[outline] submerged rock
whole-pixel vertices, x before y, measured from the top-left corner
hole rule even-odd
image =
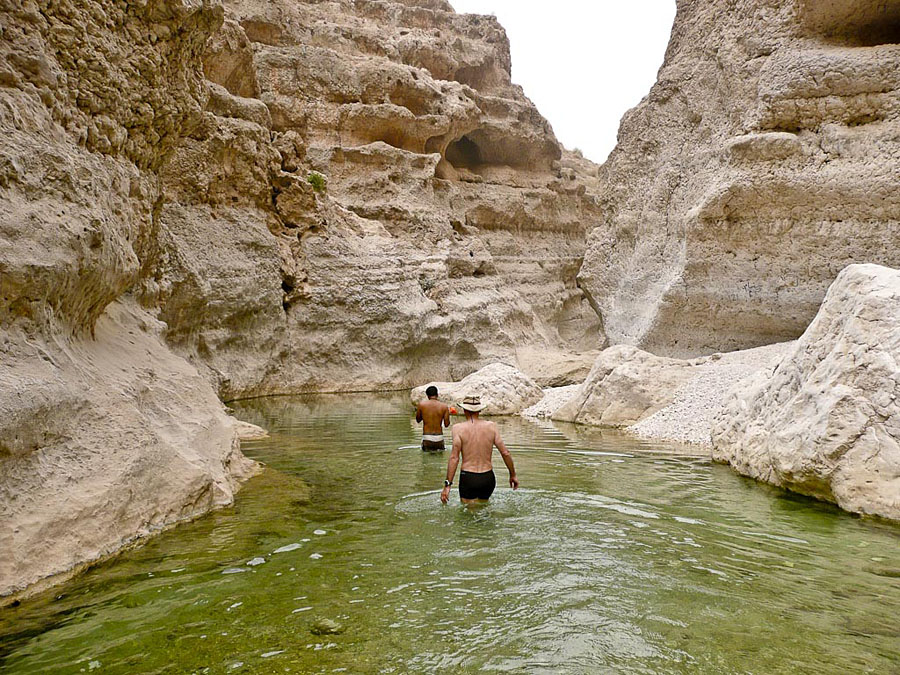
[[[319,618],[310,628],[310,632],[315,635],[334,635],[343,633],[345,629],[343,625],[333,620],[325,618]]]
[[[428,386],[435,385],[438,389],[441,400],[458,404],[468,394],[479,394],[486,405],[483,415],[511,415],[516,414],[543,399],[543,391],[536,383],[512,366],[500,362],[485,367],[458,382],[435,382],[415,388],[411,393],[411,399],[414,405],[426,400],[425,392]]]
[[[269,435],[267,430],[254,424],[239,420],[233,418],[232,425],[240,441],[251,440],[258,440],[267,438]]]
[[[900,520],[900,316],[900,271],[872,264],[850,266],[841,273],[831,287],[816,318],[771,376],[755,375],[749,386],[733,394],[713,429],[714,458],[730,464],[740,473],[818,498],[834,502],[846,510]]]

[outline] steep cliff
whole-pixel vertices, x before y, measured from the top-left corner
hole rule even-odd
[[[0,5],[0,166],[0,597],[110,552],[141,535],[232,501],[237,482],[255,469],[239,452],[236,434],[210,384],[188,362],[172,353],[159,336],[164,327],[129,294],[148,262],[159,202],[156,172],[206,101],[199,59],[208,36],[222,23],[222,9],[211,2],[168,0],[144,3],[105,0],[98,2],[5,2]]]
[[[457,15],[446,2],[307,2],[227,0],[225,24],[210,41],[203,61],[212,92],[202,119],[171,156],[161,173],[164,197],[155,238],[156,264],[142,291],[145,304],[161,307],[168,340],[215,379],[224,398],[287,392],[392,388],[434,379],[457,379],[498,358],[532,364],[535,350],[550,356],[599,347],[603,341],[599,322],[576,283],[588,224],[597,219],[596,166],[561,149],[548,124],[510,78],[509,44],[495,18]]]
[[[601,315],[611,344],[632,344],[662,355],[689,355],[749,347],[797,338],[812,320],[830,283],[847,264],[857,262],[900,263],[900,85],[900,3],[871,0],[764,0],[756,2],[681,0],[665,63],[649,96],[623,119],[618,146],[603,169],[602,220],[591,234],[580,281]]]

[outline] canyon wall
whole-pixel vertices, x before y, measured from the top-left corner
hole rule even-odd
[[[643,102],[623,118],[618,146],[602,169],[601,222],[591,233],[580,283],[601,315],[610,343],[634,345],[658,354],[685,356],[750,347],[797,338],[810,323],[837,273],[850,263],[869,262],[900,266],[900,55],[900,3],[871,0],[760,0],[756,2],[680,0],[672,38],[657,82]]]
[[[147,4],[117,1],[37,3],[8,0],[0,3],[0,345],[0,597],[114,551],[140,536],[231,502],[238,483],[256,469],[241,455],[235,429],[207,379],[164,344],[165,326],[131,294],[149,265],[161,196],[156,173],[206,103],[200,60],[207,38],[222,23],[222,8],[209,1],[158,0]]]
[[[731,394],[712,431],[715,459],[729,463],[739,473],[834,503],[849,511],[900,520],[900,351],[900,271],[870,264],[848,266],[832,285],[817,316],[797,343],[793,344],[774,372],[759,372]]]
[[[598,218],[597,166],[562,150],[548,124],[510,78],[509,43],[495,18],[455,14],[447,2],[309,2],[226,0],[226,20],[210,42],[203,60],[212,95],[201,119],[160,169],[163,195],[155,238],[155,269],[142,286],[142,301],[161,310],[169,342],[211,376],[225,399],[277,393],[396,388],[434,379],[458,379],[495,360],[529,365],[537,352],[546,360],[603,346],[600,322],[576,283],[588,226]]]
[[[0,540],[0,596],[6,596],[111,553],[134,539],[231,501],[240,481],[257,470],[240,452],[234,425],[218,398],[305,391],[395,388],[434,378],[457,379],[496,359],[545,366],[555,356],[566,368],[547,377],[578,378],[578,353],[604,344],[599,320],[576,283],[588,227],[599,215],[597,166],[561,149],[548,124],[510,78],[509,44],[494,18],[456,15],[447,2],[313,1],[116,0],[0,1]]]

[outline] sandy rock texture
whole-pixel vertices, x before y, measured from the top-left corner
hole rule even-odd
[[[489,415],[510,415],[517,414],[537,403],[544,397],[544,393],[536,383],[514,367],[503,363],[493,363],[471,374],[458,382],[434,382],[415,388],[411,391],[411,400],[414,406],[427,399],[425,392],[428,386],[437,386],[441,400],[458,406],[467,395],[480,395],[482,402],[487,405],[482,414]]]
[[[672,37],[657,83],[642,103],[623,117],[618,146],[603,169],[602,220],[590,235],[580,282],[601,315],[611,344],[629,344],[662,355],[683,357],[745,348],[796,339],[814,317],[830,283],[845,266],[856,261],[900,265],[900,74],[900,22],[896,3],[873,0],[781,0],[736,3],[723,0],[680,1]]]
[[[900,315],[900,271],[870,264],[850,266],[837,277],[814,321],[770,377],[760,373],[749,386],[733,394],[713,430],[714,458],[728,463],[743,474],[838,504],[846,510],[900,520]]]
[[[543,390],[543,396],[540,401],[525,409],[520,413],[523,417],[547,419],[552,417],[555,413],[576,396],[582,385],[578,384],[555,387],[551,387]]]
[[[671,403],[633,425],[627,429],[643,438],[678,442],[710,447],[712,428],[727,402],[732,391],[742,391],[749,385],[746,379],[758,374],[763,378],[769,376],[792,347],[794,343],[780,343],[757,348],[715,355],[701,360],[692,368],[692,376],[674,392]]]
[[[0,596],[7,595],[53,575],[107,555],[138,538],[232,502],[239,483],[256,472],[256,464],[242,456],[232,422],[206,380],[192,366],[166,348],[157,336],[164,326],[134,305],[117,301],[108,306],[94,327],[94,336],[50,343],[31,342],[18,326],[6,335],[0,372],[0,534]]]
[[[157,259],[141,290],[144,303],[161,307],[169,341],[215,381],[223,398],[279,393],[396,388],[429,379],[457,379],[499,359],[514,363],[530,350],[575,361],[571,353],[603,346],[601,325],[575,280],[583,255],[587,227],[598,219],[597,167],[560,147],[548,124],[510,78],[509,43],[496,18],[455,14],[447,2],[226,0],[226,20],[210,40],[202,57],[211,92],[203,113],[160,170],[163,194],[153,248]],[[574,363],[547,377],[563,380],[581,367]]]
[[[238,482],[256,469],[240,454],[235,431],[207,378],[166,346],[155,312],[139,307],[133,291],[154,265],[159,201],[158,172],[207,102],[200,57],[207,41],[223,21],[223,8],[208,0],[141,3],[101,0],[94,2],[3,2],[0,14],[0,597],[107,554],[142,535],[232,501]]]

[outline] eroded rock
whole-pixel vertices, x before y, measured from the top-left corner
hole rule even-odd
[[[740,3],[680,1],[670,44],[657,82],[643,102],[623,117],[617,148],[603,168],[602,221],[591,234],[579,281],[602,316],[611,344],[630,344],[660,355],[689,357],[797,339],[816,314],[830,283],[847,264],[865,261],[900,266],[900,172],[896,158],[900,152],[900,37],[897,4],[865,0],[782,0]]]
[[[713,431],[714,457],[746,475],[838,504],[846,510],[900,520],[900,314],[900,272],[876,265],[852,265],[842,272],[831,287],[816,318],[771,376],[759,373],[748,386],[733,394]]]
[[[455,14],[447,3],[322,3],[227,0],[225,23],[206,45],[205,74],[214,81],[206,110],[160,171],[167,201],[161,206],[155,246],[161,253],[150,280],[142,284],[146,304],[161,305],[173,345],[210,375],[224,398],[267,394],[392,388],[433,378],[452,380],[499,359],[514,363],[522,347],[537,352],[570,353],[602,346],[600,322],[574,279],[582,261],[586,225],[597,217],[596,166],[562,150],[547,122],[510,78],[509,44],[495,18]],[[577,366],[547,377],[563,381]],[[314,174],[326,177],[319,188],[308,181]]]
[[[501,363],[494,363],[487,366],[457,382],[434,382],[412,389],[411,398],[414,405],[426,400],[425,390],[432,385],[438,387],[440,400],[459,404],[467,395],[479,395],[486,406],[483,415],[515,415],[543,399],[543,390],[529,378],[512,366]]]
[[[695,364],[686,361],[656,356],[630,346],[620,345],[604,350],[597,359],[587,378],[571,400],[551,416],[555,420],[613,427],[625,427],[635,423],[671,403],[678,388],[691,378]]]

